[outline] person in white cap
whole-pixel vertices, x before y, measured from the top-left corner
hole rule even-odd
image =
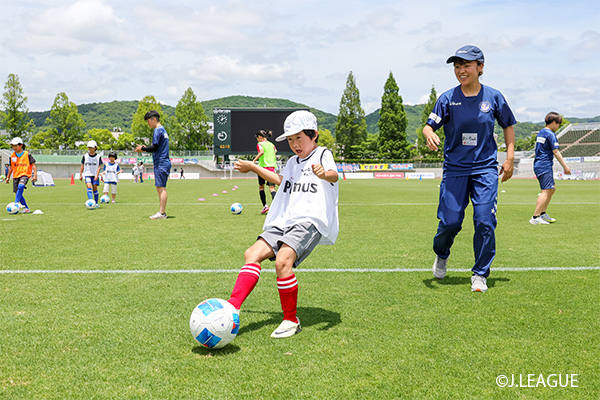
[[[15,137],[10,141],[13,151],[10,157],[10,165],[6,177],[6,183],[9,183],[11,175],[13,176],[13,191],[15,194],[15,203],[18,203],[20,206],[19,213],[29,213],[30,211],[26,201],[23,195],[27,183],[30,177],[34,183],[37,179],[37,168],[35,164],[35,160],[31,154],[25,150],[25,145],[20,137]]]
[[[88,199],[94,200],[96,204],[96,209],[98,206],[99,195],[98,191],[99,179],[99,175],[103,164],[100,156],[96,153],[97,145],[93,139],[87,142],[88,152],[82,157],[80,173],[80,181],[85,179]]]
[[[284,125],[284,133],[275,139],[279,142],[286,140],[295,155],[289,159],[280,175],[250,161],[240,160],[233,167],[243,173],[254,172],[267,181],[275,183],[279,187],[263,227],[263,232],[245,253],[245,264],[241,269],[233,289],[229,302],[238,310],[257,283],[261,272],[261,262],[267,259],[275,262],[278,288],[283,315],[283,321],[270,337],[283,338],[292,336],[302,331],[297,314],[298,283],[293,270],[310,254],[317,244],[334,244],[338,234],[338,173],[332,152],[326,148],[318,146],[318,134],[316,117],[308,111],[295,111],[286,118]]]

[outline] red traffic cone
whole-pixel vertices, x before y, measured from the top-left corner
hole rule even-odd
[[[70,185],[75,185],[74,179],[74,175],[72,174],[71,173],[71,178]]]

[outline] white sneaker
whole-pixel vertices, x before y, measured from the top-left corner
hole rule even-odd
[[[283,320],[279,326],[271,335],[272,338],[283,338],[290,337],[302,331],[299,319],[298,320],[298,324],[288,320]]]
[[[446,275],[447,268],[448,258],[444,259],[436,255],[436,259],[435,260],[432,268],[434,277],[438,279],[443,279]]]
[[[157,213],[149,217],[149,219],[154,219],[152,220],[161,219],[167,219],[167,215],[160,212],[157,212]]]
[[[557,222],[555,221],[557,220],[551,217],[546,213],[542,213],[539,218],[540,218],[545,221],[549,223]]]
[[[529,221],[529,223],[533,225],[544,224],[549,224],[549,222],[541,218],[541,216],[537,216],[539,217],[532,217]]]
[[[487,279],[484,277],[480,275],[473,275],[471,278],[472,286],[471,291],[474,292],[486,292],[488,288],[487,285]]]
[[[19,213],[24,214],[30,213],[30,209],[26,207],[23,207],[19,209]]]

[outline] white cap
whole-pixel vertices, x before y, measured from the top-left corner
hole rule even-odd
[[[278,142],[284,141],[286,137],[288,137],[298,133],[304,130],[312,130],[317,131],[317,120],[314,114],[308,111],[300,110],[292,113],[287,117],[284,123],[284,133],[275,139]]]
[[[24,144],[23,140],[19,137],[15,137],[11,140],[10,144],[13,145]]]
[[[88,148],[92,147],[97,148],[97,144],[94,140],[90,140],[89,142],[88,140],[87,146]]]

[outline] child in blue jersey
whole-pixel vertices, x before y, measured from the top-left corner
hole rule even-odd
[[[80,181],[85,180],[87,191],[87,195],[88,199],[94,200],[97,208],[98,206],[99,193],[97,188],[99,184],[99,176],[102,165],[101,157],[96,152],[97,148],[97,144],[93,139],[87,142],[88,151],[89,152],[82,157],[80,173]]]
[[[455,75],[460,85],[441,94],[422,131],[431,150],[437,150],[441,140],[435,131],[443,126],[445,131],[443,174],[440,191],[437,215],[439,223],[433,246],[436,257],[433,266],[434,277],[440,279],[445,277],[450,250],[456,236],[461,229],[465,211],[470,199],[473,206],[475,263],[472,269],[471,291],[485,292],[492,262],[495,256],[495,237],[498,178],[500,172],[503,182],[511,178],[513,173],[515,136],[513,126],[516,120],[503,95],[497,90],[481,84],[478,78],[483,74],[484,56],[479,47],[468,45],[460,48],[446,62],[454,64]],[[503,129],[507,152],[507,157],[498,173],[497,146],[494,136],[495,120]]]
[[[112,196],[112,203],[116,203],[115,202],[117,191],[118,175],[123,172],[120,167],[116,162],[117,156],[116,152],[112,151],[108,153],[109,162],[104,165],[104,171],[99,174],[104,182],[103,194],[108,196],[110,190]]]
[[[159,121],[160,117],[159,112],[152,110],[146,113],[144,117],[148,125],[153,131],[152,145],[148,146],[138,145],[135,150],[137,152],[152,152],[154,168],[155,184],[158,194],[160,207],[159,212],[149,217],[151,219],[167,219],[166,208],[168,196],[166,189],[167,181],[170,173],[171,165],[169,154],[169,139],[166,131]]]
[[[554,223],[555,219],[550,217],[546,212],[548,206],[555,191],[555,185],[553,175],[553,158],[556,157],[567,175],[571,174],[570,168],[566,164],[559,150],[559,145],[555,134],[562,123],[562,116],[555,112],[551,112],[546,115],[545,120],[546,125],[537,135],[535,150],[534,171],[539,182],[542,193],[538,196],[533,217],[528,221],[533,225]]]

